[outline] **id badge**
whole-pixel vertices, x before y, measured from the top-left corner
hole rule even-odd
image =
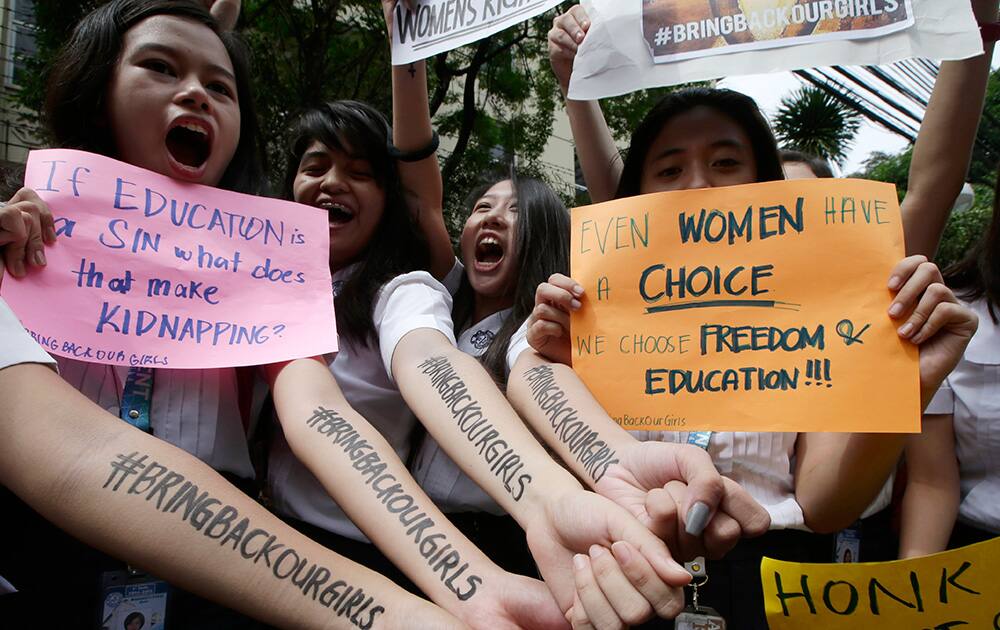
[[[726,630],[726,621],[714,609],[704,606],[689,606],[675,618],[674,625],[675,630]]]
[[[862,537],[860,521],[837,533],[835,539],[835,545],[833,562],[841,563],[861,562],[861,541]]]
[[[167,630],[167,608],[170,597],[170,587],[168,583],[143,573],[130,570],[104,572],[101,576],[101,610],[98,628],[102,630],[130,630],[137,627],[143,630]]]

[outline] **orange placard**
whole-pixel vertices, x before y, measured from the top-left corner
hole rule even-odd
[[[886,285],[892,268],[904,255],[901,219],[893,185],[867,181],[822,179],[791,181],[645,195],[572,210],[572,275],[586,290],[583,307],[572,319],[573,366],[611,416],[627,429],[891,432],[919,432],[919,378],[917,349],[897,336],[896,323],[887,316],[892,296]]]

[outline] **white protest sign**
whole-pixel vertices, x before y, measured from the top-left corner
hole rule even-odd
[[[416,0],[413,11],[402,0],[396,4],[393,13],[392,40],[392,65],[405,65],[480,40],[507,28],[532,18],[560,4],[561,0]]]
[[[967,58],[982,53],[982,40],[968,0],[629,0],[582,0],[593,24],[576,57],[568,97],[579,100],[590,100],[628,93],[641,89],[735,76],[835,65],[880,65],[916,56],[939,60]]]

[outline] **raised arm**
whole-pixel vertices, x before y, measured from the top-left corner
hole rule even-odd
[[[592,202],[597,203],[614,199],[623,167],[622,160],[598,101],[577,101],[566,98],[565,104],[579,161]],[[553,26],[548,35],[548,45],[551,65],[564,96],[568,95],[569,82],[578,48],[584,39],[591,23],[584,8],[579,4],[553,20]]]
[[[921,433],[908,436],[904,449],[907,472],[906,484],[902,502],[899,558],[919,557],[946,550],[957,515],[960,499],[960,481],[959,468],[955,453],[955,445],[952,415],[930,415],[924,414]]]
[[[952,207],[965,181],[982,112],[994,46],[994,41],[984,42],[985,54],[969,59],[942,63],[913,151],[907,193],[901,205],[907,254],[919,254],[933,258]],[[973,10],[979,22],[994,22],[997,18],[997,0],[972,0]]]
[[[504,572],[458,531],[423,492],[383,436],[351,407],[325,364],[307,359],[269,367],[276,409],[286,438],[294,454],[305,464],[348,515],[383,552],[434,601],[473,627],[510,628],[520,627],[559,628],[566,624],[549,591],[541,582]]]
[[[439,280],[443,279],[453,267],[455,258],[443,213],[443,183],[436,150],[423,157],[419,157],[433,143],[434,133],[430,117],[427,87],[426,62],[420,61],[409,65],[392,67],[393,143],[402,155],[398,163],[404,188],[407,192],[409,205],[429,245],[431,254],[431,274]],[[388,30],[391,34],[396,12],[401,12],[414,1],[383,0],[383,9]]]
[[[806,524],[815,531],[823,533],[841,530],[857,519],[874,498],[897,464],[908,434],[809,433],[800,435],[796,447],[796,497],[802,508]],[[900,262],[892,272],[888,288],[896,294],[888,315],[897,322],[899,336],[920,347],[920,386],[921,408],[925,408],[943,381],[960,359],[978,324],[976,314],[960,305],[952,292],[943,283],[939,269],[922,256],[911,256]]]
[[[689,581],[689,574],[673,561],[664,543],[624,510],[607,499],[583,490],[576,478],[552,460],[512,409],[478,361],[456,349],[442,333],[429,329],[420,329],[407,333],[396,346],[391,361],[393,375],[407,403],[450,457],[524,528],[533,557],[563,611],[574,605],[574,565],[586,571],[587,559],[605,568],[593,571],[606,595],[608,585],[638,585],[630,597],[610,601],[624,623],[637,623],[654,612],[669,617],[676,615],[684,601],[679,587]],[[615,542],[622,542],[638,552],[629,561],[615,560],[600,549],[614,549]]]
[[[86,542],[191,591],[281,628],[396,628],[401,627],[460,628],[460,624],[441,609],[400,589],[388,580],[316,544],[288,527],[197,459],[171,445],[135,429],[94,405],[47,368],[37,364],[23,364],[0,369],[0,481],[52,522]],[[312,576],[296,586],[291,568],[301,562]]]

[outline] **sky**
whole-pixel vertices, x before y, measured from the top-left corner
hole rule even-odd
[[[789,72],[764,75],[754,75],[726,78],[719,82],[721,86],[747,94],[755,99],[760,107],[769,118],[775,113],[782,97],[787,96],[805,83]],[[862,125],[843,168],[843,174],[850,174],[858,171],[868,155],[874,151],[881,151],[894,154],[907,146],[907,140],[864,119]],[[994,54],[992,65],[995,70],[1000,65],[1000,49]]]

